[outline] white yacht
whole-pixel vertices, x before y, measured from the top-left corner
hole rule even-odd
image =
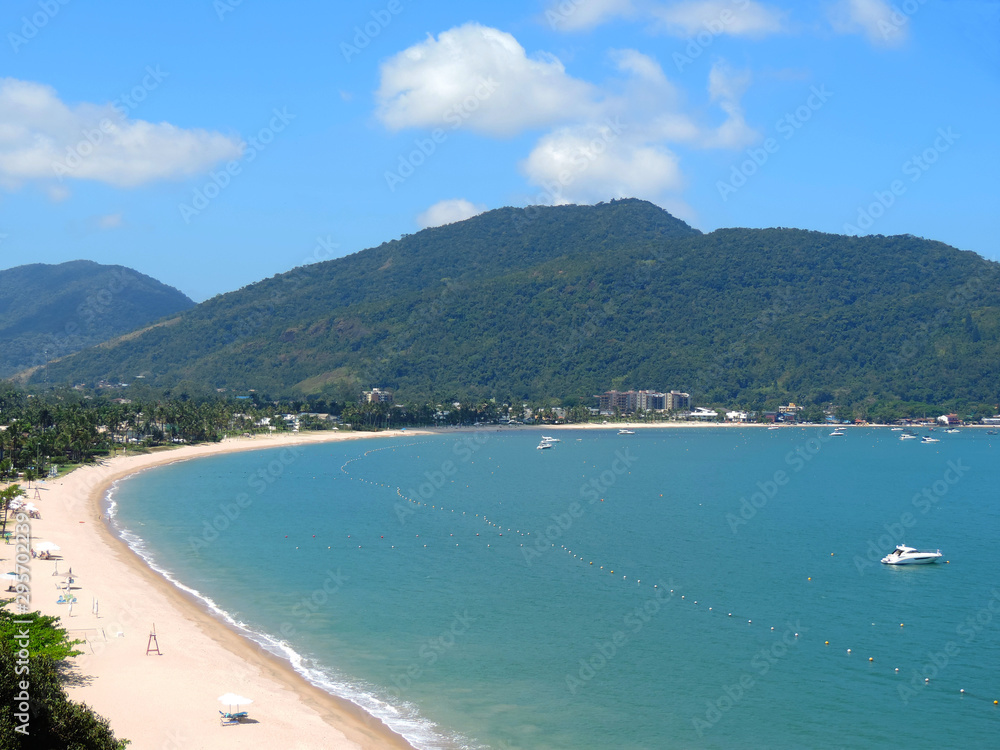
[[[945,433],[950,434],[956,434],[960,432],[961,431],[955,428],[951,428],[946,430],[945,429]]]
[[[554,446],[552,445],[554,444],[543,441],[536,447],[537,450],[541,450],[550,449]]]
[[[844,431],[840,428],[836,428],[833,432],[830,433],[830,436],[843,436],[845,435]]]
[[[561,442],[561,440],[553,437],[546,436],[542,436],[541,441],[543,442],[552,443],[556,443]]]
[[[906,440],[917,439],[918,436],[911,433],[908,433],[904,432],[904,433],[900,435],[900,440]]]
[[[921,564],[933,563],[943,556],[940,550],[933,551],[925,550],[920,550],[904,545],[897,545],[896,549],[881,559],[881,563],[892,565]]]
[[[936,438],[929,436],[923,436],[921,439],[921,443],[923,444],[936,443],[941,441]]]
[[[898,432],[903,431],[903,428],[901,427],[892,427],[890,431],[894,432]]]
[[[621,435],[631,435],[635,434],[635,432],[631,430],[627,429],[620,429],[618,434]]]

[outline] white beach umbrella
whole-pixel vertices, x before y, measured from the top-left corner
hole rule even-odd
[[[52,542],[47,541],[37,542],[34,546],[37,553],[38,552],[55,552],[61,550],[60,546]]]
[[[251,704],[254,700],[232,693],[226,693],[218,698],[219,702],[232,706],[232,705]]]
[[[236,720],[242,718],[233,714],[240,714],[240,704],[246,705],[254,702],[250,699],[233,693],[227,693],[217,698],[220,702],[229,706],[229,714],[224,716],[223,719]],[[234,704],[236,707],[236,712],[233,711]]]

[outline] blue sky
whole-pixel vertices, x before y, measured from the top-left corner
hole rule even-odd
[[[812,3],[741,0],[530,0],[500,4],[382,0],[354,3],[188,0],[160,3],[6,0],[0,20],[0,267],[83,258],[133,267],[202,300],[310,262],[345,255],[430,226],[502,206],[594,202],[628,196],[650,199],[704,232],[723,227],[798,227],[836,233],[916,234],[999,259],[1000,3],[971,0],[834,0]]]

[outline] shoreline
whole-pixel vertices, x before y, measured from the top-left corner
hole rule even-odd
[[[31,560],[31,610],[60,617],[71,638],[86,640],[77,648],[85,653],[68,660],[74,679],[66,688],[71,700],[85,703],[109,721],[116,737],[130,739],[134,748],[243,748],[248,747],[414,749],[401,735],[351,701],[329,693],[308,681],[290,662],[266,650],[212,612],[204,602],[181,589],[147,564],[111,527],[105,513],[104,498],[114,482],[153,467],[215,455],[357,439],[430,434],[421,430],[372,433],[311,433],[236,439],[110,459],[102,464],[83,467],[27,490],[29,500],[35,500],[43,518],[30,520],[32,541],[49,540],[59,544],[61,560]],[[253,704],[241,707],[249,712],[250,722],[234,726],[221,725],[217,695],[233,691],[254,699]],[[57,589],[48,589],[56,569],[63,573],[73,568],[75,609],[56,603]],[[154,627],[161,656],[145,653]],[[15,545],[0,545],[6,559],[13,559]],[[96,596],[99,615],[94,615],[91,604]]]
[[[30,522],[33,541],[50,540],[62,546],[60,561],[32,560],[30,610],[60,617],[71,638],[84,639],[83,654],[68,660],[74,680],[66,688],[71,699],[86,703],[108,720],[117,737],[130,739],[136,748],[255,747],[281,742],[290,748],[388,748],[413,750],[413,746],[378,718],[356,704],[314,685],[285,658],[268,650],[213,611],[204,601],[180,588],[148,564],[109,524],[104,497],[115,482],[151,468],[216,455],[358,439],[439,435],[478,431],[512,431],[495,425],[378,432],[322,432],[238,438],[110,459],[101,464],[81,467],[60,478],[46,481],[27,491],[43,516]],[[769,424],[676,423],[523,425],[530,432],[573,429],[765,427]],[[254,723],[233,727],[219,726],[217,695],[233,691],[255,699],[246,709]],[[71,616],[66,605],[55,604],[54,568],[63,573],[71,566],[77,581],[72,592],[78,600]],[[161,656],[146,655],[148,636],[155,624]],[[15,545],[0,545],[4,559],[13,560]],[[94,596],[99,600],[99,617],[89,610]],[[831,425],[795,425],[827,428]]]

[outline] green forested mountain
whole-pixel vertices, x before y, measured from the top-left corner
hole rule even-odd
[[[793,229],[725,229],[703,235],[648,202],[625,200],[599,205],[495,210],[460,223],[427,230],[342,258],[301,268],[208,301],[146,331],[75,354],[34,373],[34,382],[65,383],[144,379],[162,389],[264,391],[273,394],[349,398],[370,385],[394,389],[399,400],[467,398],[530,399],[557,397],[571,403],[612,387],[687,390],[699,402],[761,405],[772,400],[859,403],[874,399],[951,403],[995,403],[1000,395],[1000,265],[940,243],[907,236],[854,238]]]
[[[161,318],[193,307],[194,303],[180,292],[129,268],[105,265],[80,260],[55,265],[31,264],[0,271],[0,377],[58,358],[109,339]]]

